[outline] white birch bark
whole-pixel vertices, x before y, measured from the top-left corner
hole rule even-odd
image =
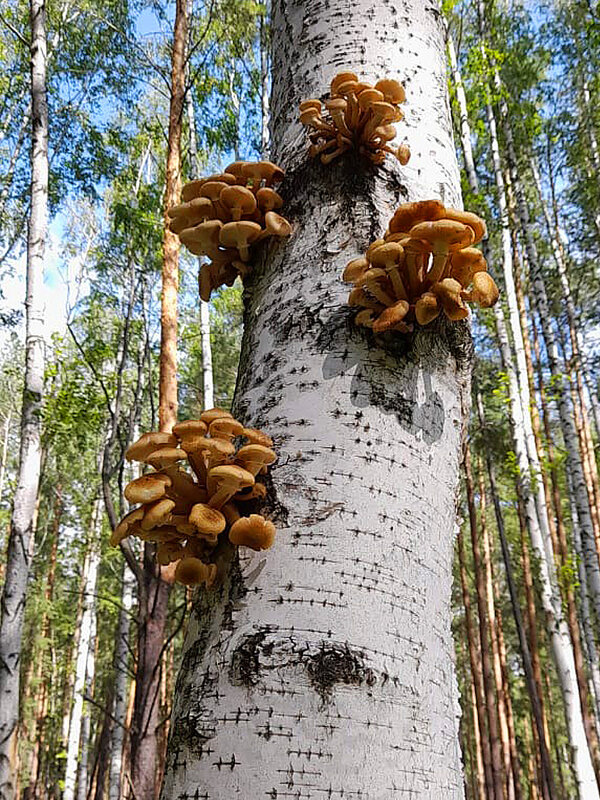
[[[77,772],[77,789],[76,796],[77,800],[86,800],[88,784],[88,767],[91,726],[89,702],[84,702],[82,709],[80,740],[80,757]],[[96,651],[95,644],[97,627],[96,604],[95,591],[91,599],[93,605],[90,622],[91,627],[86,665],[86,674],[83,695],[84,699],[92,696],[94,684]]]
[[[203,404],[205,409],[214,408],[214,383],[212,357],[210,313],[209,303],[199,299],[201,345],[202,357],[203,393]],[[195,115],[192,92],[188,91],[186,97],[186,107],[189,129],[189,151],[192,167],[197,178],[200,173],[200,167],[197,149],[197,143],[195,121]],[[198,269],[202,263],[202,259],[198,257]]]
[[[10,432],[10,427],[12,414],[10,410],[7,413],[4,423],[4,431],[2,449],[2,454],[0,464],[0,507],[2,503],[4,492],[4,487],[6,472],[8,452],[8,447]]]
[[[177,687],[162,797],[166,799],[295,798],[418,798],[456,800],[463,797],[449,605],[456,489],[471,345],[467,327],[441,321],[406,342],[397,337],[376,340],[352,325],[340,272],[383,230],[398,203],[437,196],[450,205],[461,203],[446,91],[444,49],[439,10],[418,1],[374,5],[367,0],[279,0],[273,4],[272,158],[286,169],[284,212],[295,225],[289,242],[267,245],[265,262],[257,264],[246,291],[246,325],[235,411],[243,420],[274,435],[279,457],[270,477],[270,509],[280,534],[269,553],[222,555],[223,582],[216,591],[200,595],[192,615]],[[350,67],[372,82],[383,76],[402,78],[407,87],[407,132],[413,155],[406,170],[390,160],[378,171],[348,156],[328,167],[307,160],[307,139],[296,118],[300,99],[326,95],[331,77]]]
[[[34,529],[33,523],[41,465],[41,412],[44,372],[44,314],[41,294],[48,215],[48,113],[46,93],[46,12],[44,0],[30,0],[31,50],[31,197],[27,244],[26,287],[25,380],[21,418],[21,439],[17,485],[14,497],[4,585],[0,605],[0,800],[12,800],[15,790],[15,764],[17,728],[19,715],[19,675],[23,622]]]
[[[94,502],[90,527],[90,546],[84,563],[83,578],[83,609],[75,669],[75,675],[67,745],[63,800],[74,800],[77,778],[82,717],[89,651],[91,646],[94,627],[96,583],[100,557],[100,541],[101,523],[100,498]]]
[[[269,147],[270,143],[269,130],[269,60],[268,45],[270,26],[270,0],[266,0],[265,5],[265,15],[260,17],[259,30],[260,44],[260,89],[261,111],[261,156],[264,160],[269,158]]]
[[[111,753],[109,775],[109,800],[121,800],[121,782],[127,705],[128,701],[129,668],[129,639],[135,578],[124,562],[123,568],[122,591],[117,633],[117,645],[115,651],[115,674],[113,716],[114,720],[111,741]]]

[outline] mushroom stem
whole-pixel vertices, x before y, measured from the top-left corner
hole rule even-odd
[[[431,286],[440,281],[443,277],[448,255],[448,249],[445,248],[441,250],[433,252],[433,261],[432,266],[426,277],[427,284]]]
[[[402,280],[398,267],[399,266],[395,264],[385,269],[390,279],[397,299],[400,300],[409,300],[409,298]]]

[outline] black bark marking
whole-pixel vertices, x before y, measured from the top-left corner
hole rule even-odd
[[[334,686],[339,683],[349,686],[361,686],[365,683],[369,686],[373,686],[376,681],[375,673],[366,664],[364,654],[360,651],[353,649],[347,644],[343,646],[323,640],[317,654],[305,656],[304,665],[311,684],[322,700],[323,705],[331,702]]]
[[[259,682],[260,676],[260,655],[264,641],[267,635],[267,631],[263,630],[251,635],[244,637],[240,643],[235,649],[231,657],[229,672],[229,680],[234,685],[241,685],[247,688],[253,688]]]

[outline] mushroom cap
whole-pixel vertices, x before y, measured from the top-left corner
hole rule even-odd
[[[396,156],[401,165],[404,166],[409,162],[411,155],[410,147],[406,142],[402,142],[398,147],[396,151]]]
[[[223,188],[219,196],[219,199],[222,205],[231,210],[239,208],[243,214],[251,214],[257,209],[257,201],[252,191],[245,187],[234,185]]]
[[[178,560],[182,556],[185,551],[180,542],[176,541],[162,541],[157,545],[156,554],[156,561],[162,566],[166,566],[171,563]]]
[[[268,435],[257,429],[247,427],[243,429],[242,435],[252,443],[259,444],[270,448],[273,444],[273,440]]]
[[[344,83],[348,81],[358,81],[358,77],[355,73],[351,72],[341,72],[336,75],[331,81],[330,88],[331,94],[334,95],[337,91],[339,86]]]
[[[299,120],[301,124],[306,126],[315,127],[316,120],[322,120],[321,114],[321,110],[313,107],[310,107],[300,111]]]
[[[487,264],[482,252],[476,248],[468,247],[457,251],[451,255],[450,262],[450,276],[459,282],[465,289],[471,282],[474,274],[478,272],[487,270]]]
[[[283,199],[279,193],[268,187],[261,187],[256,194],[256,200],[260,208],[266,211],[271,211],[282,207],[283,203]]]
[[[274,182],[279,182],[283,180],[284,176],[283,170],[277,165],[269,161],[261,161],[257,162],[246,162],[241,169],[242,176],[255,181],[265,180],[268,185]]]
[[[242,517],[231,526],[229,533],[229,539],[232,544],[241,546],[245,546],[257,551],[268,549],[272,546],[274,539],[276,530],[274,524],[260,515],[252,514],[248,517]]]
[[[204,583],[208,586],[212,585],[216,576],[217,569],[216,564],[206,564],[199,559],[191,556],[183,556],[179,562],[175,570],[175,580],[183,585],[190,586]]]
[[[201,420],[185,420],[180,422],[179,422],[173,427],[172,431],[175,436],[181,439],[191,435],[198,435],[202,436],[207,432],[208,428],[207,423]]]
[[[440,219],[445,215],[445,207],[439,200],[427,200],[403,204],[397,209],[389,223],[389,229],[390,233],[406,232],[407,233],[418,223],[428,220],[430,221]]]
[[[375,300],[369,295],[365,291],[363,287],[354,287],[351,291],[348,298],[348,306],[358,306],[369,309],[380,311],[384,308],[383,304]]]
[[[494,305],[499,298],[499,291],[492,276],[488,272],[480,271],[473,276],[473,288],[468,299],[473,302],[477,302],[482,308],[488,308]]]
[[[211,409],[207,409],[202,412],[200,416],[200,420],[208,426],[216,419],[226,417],[233,418],[231,413],[223,409],[216,407]]]
[[[281,237],[290,235],[292,231],[292,225],[282,216],[273,211],[268,211],[265,215],[265,221],[266,231],[271,235],[279,236]]]
[[[301,102],[298,109],[302,112],[306,110],[311,108],[315,109],[319,111],[321,110],[322,104],[320,100],[316,99],[308,99]]]
[[[358,96],[358,102],[360,107],[365,111],[368,109],[373,102],[380,102],[385,100],[384,94],[380,91],[374,88],[368,88],[360,92]]]
[[[370,260],[373,267],[384,268],[391,266],[400,264],[401,263],[404,250],[402,246],[396,242],[388,242],[378,247],[372,252]]]
[[[174,501],[169,498],[165,497],[156,501],[149,505],[145,506],[143,519],[141,521],[141,526],[144,532],[160,526],[168,517],[176,505]]]
[[[202,503],[197,503],[192,508],[189,517],[189,522],[194,525],[198,534],[216,541],[216,537],[226,528],[226,520],[222,513],[206,504]]]
[[[272,464],[277,458],[276,453],[271,449],[259,444],[251,444],[241,447],[237,452],[235,461],[251,472],[253,466],[256,473],[264,466]]]
[[[398,81],[391,79],[380,79],[375,85],[375,89],[381,92],[385,96],[385,101],[391,104],[397,104],[405,102],[406,98],[404,87]]]
[[[152,453],[145,459],[145,463],[149,464],[153,467],[158,470],[172,465],[179,461],[186,459],[187,455],[185,451],[177,446],[172,448],[160,448]]]
[[[471,245],[475,235],[473,229],[469,226],[457,221],[443,218],[436,221],[426,221],[416,224],[410,231],[411,237],[432,243],[434,253],[438,251],[450,252]]]
[[[384,332],[392,329],[403,321],[404,317],[408,314],[410,308],[409,303],[404,300],[399,301],[385,309],[378,317],[373,324],[373,331],[376,333]]]
[[[253,242],[259,236],[262,231],[261,226],[257,223],[247,220],[241,220],[239,221],[226,223],[220,230],[219,241],[222,246],[235,248],[244,247]]]
[[[385,240],[380,238],[371,243],[367,249],[365,255],[366,259],[370,262],[373,254],[375,250],[382,246],[386,244]]]
[[[222,191],[230,186],[230,184],[224,181],[216,180],[207,180],[200,189],[200,196],[208,198],[213,201],[218,201]]]
[[[347,102],[344,98],[338,97],[340,98],[333,98],[325,102],[326,107],[330,113],[345,112],[348,106]]]
[[[360,257],[349,262],[345,268],[342,277],[343,281],[347,283],[353,283],[361,277],[369,268],[369,261],[364,257]]]
[[[145,511],[144,507],[139,507],[128,512],[120,521],[112,533],[110,539],[111,546],[116,546],[129,535],[131,535],[131,529],[135,527],[140,523],[144,516]]]
[[[169,433],[161,432],[149,432],[143,434],[139,439],[128,447],[125,453],[125,459],[144,462],[150,454],[162,447],[176,447],[177,443],[176,437]]]
[[[129,482],[125,488],[124,493],[125,498],[131,503],[150,503],[159,499],[165,495],[167,487],[171,485],[171,478],[164,474],[154,473],[150,473],[141,476]]]
[[[209,431],[211,437],[226,439],[229,439],[241,435],[244,429],[242,424],[236,420],[230,417],[223,417],[215,420],[210,424]]]
[[[446,208],[444,218],[460,222],[469,226],[474,230],[474,237],[473,244],[479,243],[487,234],[487,229],[485,221],[477,215],[471,212],[467,212],[452,208]]]
[[[218,251],[219,239],[219,235],[224,223],[216,218],[212,220],[208,220],[193,227],[184,229],[179,236],[181,242],[196,253],[211,256]]]
[[[184,185],[182,189],[182,200],[186,202],[190,201],[200,196],[200,190],[207,182],[217,180],[229,184],[235,183],[235,177],[228,174],[216,174],[201,179],[193,180]]]
[[[208,472],[208,479],[219,488],[225,486],[236,487],[232,494],[236,493],[247,487],[253,486],[255,481],[253,474],[237,464],[228,464],[213,467]]]
[[[423,326],[428,324],[438,317],[441,310],[436,295],[431,292],[426,292],[418,299],[415,305],[415,316],[418,323]]]
[[[435,284],[434,284],[431,290],[435,295],[442,306],[445,313],[448,318],[453,321],[457,321],[468,317],[468,308],[464,305],[461,294],[462,288],[457,281],[451,278],[447,278]]]
[[[393,122],[397,121],[398,111],[389,103],[381,101],[376,101],[369,106],[374,119],[379,120],[380,122]]]

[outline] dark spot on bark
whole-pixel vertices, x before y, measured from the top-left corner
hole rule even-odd
[[[324,704],[331,701],[334,686],[341,683],[350,686],[360,686],[364,684],[372,687],[376,681],[374,671],[367,667],[364,654],[360,651],[352,649],[348,644],[343,646],[334,643],[323,641],[317,654],[305,656],[304,665],[311,684],[318,694]]]
[[[260,678],[260,654],[262,645],[266,637],[266,631],[258,631],[260,632],[244,637],[231,656],[229,671],[229,680],[234,685],[240,685],[250,688],[256,685]]]

